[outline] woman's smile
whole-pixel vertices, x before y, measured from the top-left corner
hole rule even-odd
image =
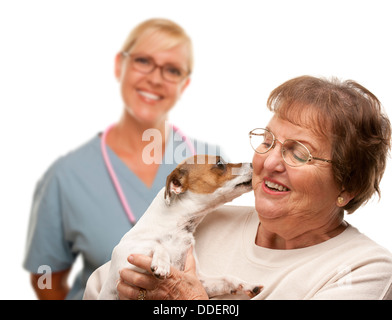
[[[137,92],[142,99],[143,100],[149,103],[149,102],[154,101],[159,101],[165,98],[163,96],[153,92],[142,89],[136,89]]]
[[[264,181],[263,185],[262,183],[263,189],[264,191],[270,194],[274,194],[272,195],[279,194],[287,194],[290,190],[286,185],[282,184],[275,180],[269,178],[265,178]]]

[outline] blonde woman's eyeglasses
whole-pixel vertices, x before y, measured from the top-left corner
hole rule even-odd
[[[173,83],[179,83],[189,75],[189,72],[178,66],[177,65],[168,63],[163,65],[159,65],[155,62],[153,58],[147,55],[137,54],[131,54],[127,52],[122,52],[124,57],[129,57],[131,65],[133,69],[142,73],[147,74],[153,72],[156,68],[160,68],[162,78],[167,81]]]

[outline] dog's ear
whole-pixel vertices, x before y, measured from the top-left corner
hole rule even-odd
[[[167,204],[170,205],[172,195],[175,194],[175,195],[183,193],[188,189],[188,185],[187,183],[188,177],[187,170],[177,168],[167,177],[166,184],[165,195],[164,197]]]

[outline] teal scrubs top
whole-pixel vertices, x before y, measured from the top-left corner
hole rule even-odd
[[[122,237],[132,226],[125,212],[114,188],[103,159],[100,146],[101,136],[97,135],[85,144],[54,162],[37,184],[34,194],[28,231],[24,268],[35,274],[48,266],[52,273],[68,269],[72,266],[77,256],[81,255],[83,263],[83,268],[77,275],[69,293],[66,299],[82,299],[86,283],[92,272],[110,259],[112,251]],[[111,149],[107,147],[109,157],[114,170],[133,213],[136,219],[140,218],[161,188],[165,185],[166,178],[182,160],[192,155],[192,152],[184,142],[174,138],[171,130],[163,159],[151,188],[147,187],[125,164]],[[219,147],[192,140],[197,154],[220,154]]]

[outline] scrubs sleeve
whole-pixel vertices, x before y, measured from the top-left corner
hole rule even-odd
[[[72,253],[71,246],[65,239],[62,218],[62,197],[61,187],[59,181],[59,164],[57,161],[46,173],[38,183],[34,194],[26,245],[26,253],[24,263],[24,267],[32,273],[39,273],[39,268],[45,267],[49,266],[52,273],[70,268],[77,256]]]

